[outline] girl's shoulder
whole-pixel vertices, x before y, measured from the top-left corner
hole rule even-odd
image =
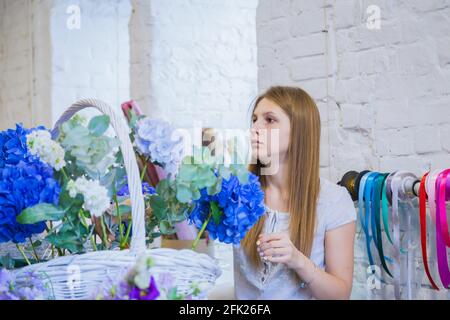
[[[329,230],[349,222],[356,220],[356,212],[352,198],[346,188],[321,177],[320,180],[320,189],[318,203],[318,212],[319,216],[324,218],[325,228]]]
[[[320,187],[318,203],[328,203],[339,202],[343,200],[343,198],[347,198],[347,195],[351,199],[350,195],[345,187],[339,185],[325,178],[320,177]]]

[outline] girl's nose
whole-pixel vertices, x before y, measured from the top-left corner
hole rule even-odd
[[[259,135],[259,130],[261,129],[253,127],[251,129],[251,135],[253,139],[257,139],[257,138]]]
[[[252,130],[255,130],[259,135],[259,130],[262,129],[262,125],[261,121],[257,120],[254,122],[253,122],[252,126]]]

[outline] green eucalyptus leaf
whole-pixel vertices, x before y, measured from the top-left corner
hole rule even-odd
[[[90,133],[91,133],[96,136],[100,136],[105,133],[108,128],[110,123],[110,119],[108,115],[98,115],[100,116],[93,117],[90,121],[88,126]]]
[[[238,171],[237,177],[240,183],[243,184],[247,184],[249,179],[249,175],[248,171],[244,170],[239,172]]]
[[[192,190],[191,188],[192,196],[192,200],[195,200],[193,201],[200,199],[201,195],[200,191],[201,190],[197,189]]]
[[[69,250],[72,253],[80,253],[84,251],[83,243],[79,239],[76,233],[72,230],[68,230],[67,232],[60,232],[57,234],[49,234],[46,238],[47,241],[55,246],[55,247]]]
[[[217,194],[221,191],[222,185],[222,179],[220,176],[216,181],[214,185],[209,187],[207,187],[207,191],[208,195],[213,195]]]
[[[166,217],[166,214],[167,206],[164,200],[161,196],[157,195],[150,197],[150,205],[152,209],[153,214],[160,220]]]
[[[24,224],[34,224],[38,222],[45,221],[56,221],[61,220],[64,216],[66,212],[65,210],[59,207],[46,203],[41,203],[34,206],[24,209],[16,218],[17,222]]]
[[[193,165],[182,165],[178,173],[177,178],[184,181],[190,181],[196,176],[197,172],[197,168]]]
[[[179,202],[184,203],[188,203],[192,198],[192,193],[188,186],[183,185],[179,185],[178,184],[176,197]]]
[[[166,235],[175,233],[175,231],[173,227],[170,223],[170,222],[166,220],[161,220],[159,224],[159,227],[161,234],[165,234]]]
[[[219,171],[219,175],[223,177],[225,180],[229,180],[230,178],[231,172],[230,168],[227,167],[223,165],[220,165],[218,171]]]

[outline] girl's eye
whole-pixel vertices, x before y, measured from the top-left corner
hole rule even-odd
[[[257,118],[255,117],[253,117],[252,120],[253,123],[256,122]]]
[[[276,120],[272,118],[268,118],[265,120],[269,123],[274,123],[275,121]]]

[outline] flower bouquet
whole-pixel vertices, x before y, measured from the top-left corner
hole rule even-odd
[[[14,242],[24,261],[16,260],[9,267],[22,266],[23,262],[30,264],[68,254],[81,253],[92,250],[103,250],[117,247],[121,249],[129,248],[131,232],[129,194],[122,154],[118,148],[120,144],[119,139],[106,135],[110,122],[109,115],[94,116],[89,122],[84,118],[76,115],[61,126],[58,136],[53,138],[49,130],[43,127],[28,129],[19,124],[15,128],[0,132],[0,242]],[[149,209],[149,198],[155,190],[147,184],[143,184],[143,193]],[[38,250],[44,243],[49,245],[48,249],[39,257]],[[42,235],[42,239],[34,242],[32,235]],[[1,264],[8,259],[0,259]],[[28,246],[23,245],[28,242]]]
[[[51,284],[56,299],[89,299],[93,290],[103,283],[107,275],[115,278],[121,270],[134,264],[138,255],[149,253],[155,260],[154,274],[162,271],[161,265],[175,276],[177,286],[187,294],[192,293],[188,284],[196,280],[202,280],[211,285],[221,273],[217,263],[209,257],[188,250],[146,249],[145,215],[153,216],[150,199],[156,196],[153,186],[142,182],[142,176],[145,170],[139,171],[129,134],[129,128],[118,114],[108,105],[98,100],[88,99],[78,101],[66,110],[56,123],[51,132],[43,127],[28,129],[21,126],[0,133],[0,241],[14,243],[24,260],[18,261],[8,255],[0,259],[1,263],[14,271],[16,284],[27,284],[29,273],[44,274]],[[102,115],[92,118],[89,122],[74,113],[92,107],[100,111]],[[152,145],[147,146],[155,160],[163,162],[156,154],[160,153],[169,158],[166,153],[173,149],[165,145],[152,149]],[[108,131],[110,126],[114,129],[115,138]],[[42,255],[38,249],[42,246],[46,247]],[[147,234],[150,242],[155,235]],[[29,248],[24,245],[25,241],[31,242]],[[167,168],[167,163],[158,163]]]
[[[241,160],[233,164],[225,164],[223,154],[212,155],[211,150],[206,147],[198,148],[193,148],[192,155],[183,157],[183,141],[167,123],[159,120],[145,118],[134,101],[121,105],[132,129],[131,139],[135,142],[135,151],[144,161],[144,170],[151,168],[148,175],[150,181],[155,187],[156,193],[150,198],[151,214],[146,225],[148,234],[168,236],[176,234],[180,236],[189,232],[187,222],[199,229],[191,239],[191,248],[197,248],[200,239],[205,235],[225,243],[238,244],[248,231],[264,213],[264,195],[257,177],[249,172]],[[234,155],[237,160],[238,155]]]

